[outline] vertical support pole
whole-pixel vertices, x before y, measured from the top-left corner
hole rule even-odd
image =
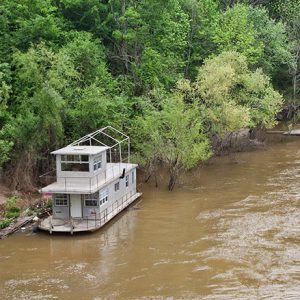
[[[122,156],[121,143],[119,143],[119,172],[121,172],[121,166],[122,160]]]
[[[49,219],[49,231],[51,235],[52,233],[52,216],[50,216]]]
[[[130,163],[130,138],[128,138],[128,163]]]
[[[73,223],[73,219],[71,216],[71,227],[70,232],[72,236],[73,234],[73,230],[74,228]]]

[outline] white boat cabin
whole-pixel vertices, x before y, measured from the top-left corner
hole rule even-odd
[[[52,196],[53,202],[53,215],[47,219],[42,221],[39,227],[44,230],[52,231],[69,231],[72,233],[76,231],[89,231],[97,229],[102,226],[141,195],[136,189],[136,173],[137,165],[130,163],[130,150],[129,137],[109,126],[108,126],[84,137],[65,147],[52,152],[56,157],[56,181],[41,189],[41,192]],[[100,135],[104,136],[105,142],[98,139]],[[111,134],[116,132],[119,138],[117,138]],[[109,147],[107,141],[113,141]],[[123,157],[125,152],[126,158]]]

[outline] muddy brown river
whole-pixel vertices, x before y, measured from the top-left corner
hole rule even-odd
[[[300,138],[288,142],[269,145],[266,149],[253,152],[239,154],[234,157],[225,157],[217,158],[187,176],[176,190],[170,194],[162,184],[158,189],[151,185],[142,186],[143,196],[132,208],[126,210],[101,230],[92,234],[76,235],[51,235],[41,232],[36,233],[28,232],[19,233],[0,241],[0,299],[210,299],[300,299]]]

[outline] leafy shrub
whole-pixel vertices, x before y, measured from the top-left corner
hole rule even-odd
[[[8,219],[3,219],[5,220],[1,220],[0,223],[0,229],[3,229],[7,227],[11,224],[12,220]]]
[[[15,207],[12,208],[8,211],[5,213],[5,217],[8,218],[15,218],[19,217],[20,213],[20,209]]]
[[[5,204],[5,209],[8,211],[17,206],[17,201],[18,203],[19,198],[15,196],[12,197],[9,198],[9,200],[8,198]]]
[[[29,208],[27,212],[27,216],[31,216],[35,214],[36,212],[37,211],[33,208]]]
[[[45,204],[45,208],[51,208],[52,206],[52,200],[50,199],[49,198]]]
[[[5,204],[5,208],[6,212],[5,213],[5,217],[9,219],[13,218],[17,218],[20,214],[20,208],[17,207],[17,203],[19,199],[20,198],[14,197],[10,197]]]

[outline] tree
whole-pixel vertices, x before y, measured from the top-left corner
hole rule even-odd
[[[273,76],[273,82],[276,82],[278,75],[282,67],[290,67],[293,63],[293,59],[291,51],[291,44],[288,40],[287,29],[285,25],[280,21],[277,22],[269,17],[267,10],[263,8],[259,7],[251,8],[250,6],[249,11],[249,19],[254,25],[255,32],[255,36],[258,41],[262,42],[264,46],[262,54],[258,60],[257,65],[263,69],[266,74]]]
[[[161,110],[151,109],[143,116],[137,118],[134,130],[137,134],[135,147],[139,152],[144,162],[155,161],[159,161],[167,167],[170,177],[168,186],[169,190],[173,189],[178,178],[182,172],[190,169],[203,160],[207,159],[211,154],[208,138],[203,133],[203,126],[197,109],[193,104],[185,105],[182,95],[174,93],[168,95],[163,101],[161,105]]]
[[[188,78],[193,79],[197,76],[198,69],[203,62],[205,58],[209,57],[216,50],[216,46],[214,42],[214,32],[218,24],[221,14],[216,0],[212,0],[186,0],[182,2],[184,11],[189,15],[189,29],[187,41],[187,46],[185,52],[185,57],[186,61],[185,66],[185,74]]]
[[[194,83],[186,82],[182,82],[178,84],[178,89],[184,93],[187,101],[198,101],[200,110],[202,114],[207,133],[211,136],[215,134],[223,134],[247,127],[253,128],[257,126],[271,127],[276,123],[275,116],[282,106],[282,98],[280,94],[274,90],[267,75],[263,74],[262,70],[258,69],[254,71],[249,70],[246,57],[236,52],[223,52],[218,56],[206,60],[203,66],[199,69],[199,73],[197,79]]]
[[[29,48],[31,44],[37,44],[42,41],[52,43],[59,43],[62,33],[63,22],[59,17],[57,11],[57,7],[53,4],[51,0],[16,0],[12,1],[8,0],[3,0],[0,6],[1,13],[0,22],[0,27],[1,29],[0,34],[1,40],[5,41],[5,44],[0,46],[0,51],[6,54],[5,57],[8,58],[11,56],[11,52],[14,46],[15,47],[20,50],[25,51]]]
[[[283,69],[281,72],[281,82],[286,83],[281,87],[286,90],[287,94],[290,95],[291,101],[291,107],[297,107],[297,101],[299,104],[299,80],[300,46],[300,2],[296,0],[274,0],[272,1],[268,0],[264,5],[268,8],[270,12],[273,17],[282,21],[286,25],[288,37],[292,54],[292,62],[289,66],[289,72],[287,72]],[[286,77],[291,83],[291,85],[287,83]]]
[[[9,83],[11,80],[10,76],[11,76],[8,64],[0,64],[0,169],[4,163],[8,161],[10,157],[10,154],[13,148],[13,143],[10,138],[10,134],[11,128],[9,123],[12,118],[11,114],[7,110],[7,102],[9,98],[11,91],[11,86]]]
[[[25,189],[32,188],[33,179],[39,169],[41,161],[41,155],[45,160],[45,154],[50,152],[50,150],[60,145],[63,137],[62,112],[66,103],[64,96],[69,94],[72,87],[71,81],[77,79],[77,73],[68,57],[64,55],[55,53],[42,43],[34,47],[32,47],[25,53],[16,50],[13,58],[15,73],[15,83],[13,86],[14,98],[10,99],[11,110],[15,117],[10,119],[4,127],[13,128],[10,139],[14,144],[14,149],[9,167],[9,172],[11,180],[10,184],[14,188]]]
[[[103,46],[99,40],[94,39],[92,35],[88,32],[84,32],[70,31],[67,36],[67,41],[64,46],[60,48],[59,53],[69,58],[77,72],[79,77],[78,80],[79,87],[82,88],[86,87],[97,81],[98,85],[104,90],[111,92],[114,87],[114,84],[111,75],[108,71],[106,60],[105,51]]]
[[[249,8],[245,5],[240,4],[236,4],[236,5],[226,10],[221,17],[218,25],[216,28],[213,39],[216,44],[218,48],[218,52],[220,53],[224,51],[235,51],[240,53],[244,55],[247,59],[250,64],[256,64],[261,57],[264,49],[264,45],[261,41],[256,38],[256,34],[254,24],[249,18]]]

